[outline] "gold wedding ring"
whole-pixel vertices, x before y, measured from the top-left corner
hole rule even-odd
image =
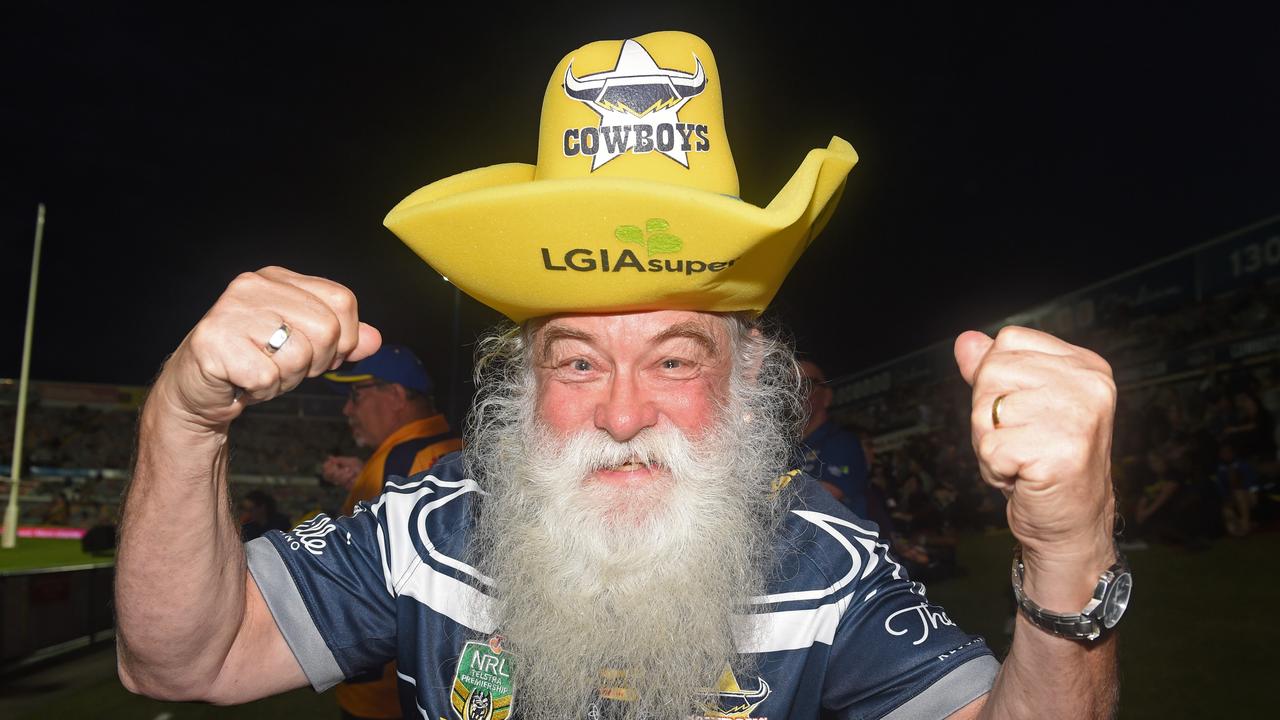
[[[999,395],[994,401],[992,405],[991,414],[993,427],[1000,427],[1001,423],[1000,416],[1000,408],[1007,395]]]

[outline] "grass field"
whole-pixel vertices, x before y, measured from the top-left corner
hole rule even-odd
[[[1280,645],[1280,631],[1271,621],[1272,610],[1280,605],[1280,582],[1276,577],[1280,533],[1217,541],[1210,550],[1191,554],[1176,548],[1155,547],[1129,554],[1136,578],[1133,603],[1121,626],[1121,719],[1134,720],[1161,718],[1275,718],[1274,703],[1264,695],[1277,667],[1270,650]],[[135,718],[146,720],[337,718],[332,694],[317,695],[307,689],[238,707],[222,708],[193,704],[168,704],[131,696],[117,682],[110,650],[73,662],[68,680],[53,680],[37,675],[5,683],[0,692],[0,717],[18,720],[89,718]],[[997,653],[1005,650],[1004,624],[1010,612],[1008,577],[1009,534],[967,537],[961,547],[961,563],[969,570],[966,576],[929,585],[930,598],[946,607],[951,618],[967,631],[984,635]]]
[[[81,552],[81,544],[79,540],[19,538],[14,549],[0,549],[0,571],[38,568],[59,566],[110,563],[114,559],[110,556],[96,556]]]

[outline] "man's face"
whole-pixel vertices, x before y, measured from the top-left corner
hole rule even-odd
[[[718,409],[726,396],[733,361],[726,324],[713,314],[688,311],[659,311],[612,315],[556,316],[537,329],[533,336],[537,386],[536,415],[550,429],[566,437],[586,431],[602,431],[619,443],[628,442],[647,429],[676,430],[695,442],[714,424]],[[586,481],[627,488],[666,476],[666,468],[629,461],[594,471]]]
[[[526,333],[497,337],[492,372],[478,387],[477,422],[469,428],[466,452],[485,493],[470,544],[475,566],[504,590],[498,616],[512,654],[522,658],[521,689],[535,719],[583,716],[583,698],[594,699],[602,688],[601,668],[626,668],[625,687],[638,709],[628,717],[689,717],[698,709],[693,701],[736,657],[731,620],[764,588],[781,508],[772,487],[790,457],[797,388],[783,384],[795,377],[783,347],[753,330],[741,318],[686,311],[658,311],[628,314],[562,316],[533,324]],[[584,644],[582,638],[608,639]]]
[[[378,381],[372,381],[352,385],[343,413],[347,418],[354,439],[357,445],[363,447],[378,447],[396,428],[396,409],[399,398],[394,384]]]

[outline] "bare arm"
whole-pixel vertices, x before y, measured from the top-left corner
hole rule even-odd
[[[138,459],[125,500],[117,565],[116,598],[120,678],[129,690],[164,699],[242,702],[306,684],[306,678],[279,631],[247,569],[237,525],[230,514],[227,487],[227,428],[248,403],[268,400],[349,357],[368,355],[380,342],[374,329],[361,330],[350,293],[335,284],[274,267],[238,277],[172,356],[150,394],[140,419]],[[265,349],[265,340],[283,323],[292,329],[287,344],[274,354]]]
[[[963,375],[974,386],[973,437],[983,479],[1006,493],[1010,528],[1023,547],[1026,595],[1048,611],[1063,614],[1079,613],[1088,603],[1100,575],[1114,562],[1113,530],[1115,509],[1110,473],[1110,455],[1116,391],[1110,368],[1099,356],[1034,330],[1007,327],[994,341],[977,333],[964,333],[956,343],[957,360]],[[1118,638],[1114,631],[1095,642],[1066,640],[1041,629],[1018,613],[1012,647],[990,693],[954,714],[953,718],[1110,718],[1116,713],[1118,693],[1116,653]],[[992,410],[999,397],[1000,411]]]

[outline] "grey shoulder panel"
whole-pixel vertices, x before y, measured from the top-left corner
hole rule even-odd
[[[917,720],[947,717],[989,691],[1000,668],[1000,663],[991,655],[983,655],[964,663],[932,684],[921,693],[917,695],[885,716],[883,720]]]
[[[286,565],[273,544],[264,536],[244,544],[249,570],[258,586],[278,627],[313,688],[319,693],[345,679],[344,674],[313,620]]]

